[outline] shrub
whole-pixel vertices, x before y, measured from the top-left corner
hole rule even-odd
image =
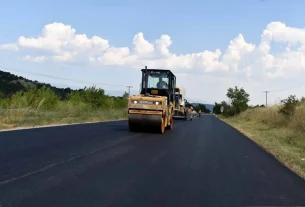
[[[96,88],[94,85],[93,87],[85,88],[86,89],[71,92],[68,96],[68,101],[72,102],[73,104],[77,104],[84,103],[88,104],[93,108],[95,109],[100,108],[106,109],[113,108],[121,108],[125,106],[127,106],[127,99],[113,98],[106,95],[105,94],[103,89]]]
[[[299,101],[297,100],[295,95],[290,95],[289,97],[283,100],[281,100],[281,102],[283,105],[279,110],[278,112],[282,114],[287,117],[290,117],[294,115],[296,108],[299,103]]]
[[[39,109],[46,110],[54,109],[58,103],[59,101],[59,97],[49,88],[45,86],[39,89],[35,87],[31,87],[28,91],[24,92],[18,92],[13,95],[10,99],[9,107],[12,108],[22,108],[27,107]]]
[[[228,117],[235,116],[237,113],[237,111],[235,107],[233,106],[228,106],[228,107],[224,109],[223,115],[226,117]]]

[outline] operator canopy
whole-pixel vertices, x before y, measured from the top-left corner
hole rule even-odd
[[[157,84],[157,88],[162,89],[168,89],[168,86],[166,82],[162,80],[162,77],[159,77],[159,82]]]
[[[168,89],[169,89],[169,76],[167,72],[165,71],[151,71],[148,75],[148,88]]]

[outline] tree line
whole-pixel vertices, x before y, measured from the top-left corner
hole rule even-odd
[[[229,99],[229,102],[223,101],[219,103],[215,102],[214,108],[213,109],[213,113],[217,114],[221,114],[227,117],[233,116],[237,115],[246,110],[252,108],[265,107],[265,105],[261,104],[263,105],[249,106],[248,104],[250,100],[250,94],[246,92],[243,88],[239,88],[237,86],[233,87],[230,87],[227,91],[226,95]],[[279,108],[278,112],[288,117],[293,115],[297,106],[303,103],[305,103],[305,97],[300,98],[302,99],[297,99],[295,95],[291,95],[286,98],[280,101],[281,105]],[[223,109],[223,111],[220,110]]]
[[[201,112],[205,113],[209,113],[211,112],[208,108],[207,109],[205,105],[200,103],[195,105],[196,104],[192,104],[186,101],[185,106],[186,107],[188,108],[193,107],[193,108],[196,112],[200,112],[198,111],[201,110]]]

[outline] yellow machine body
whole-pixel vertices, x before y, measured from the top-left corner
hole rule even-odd
[[[154,129],[163,134],[165,131],[165,129],[173,129],[173,117],[174,113],[175,101],[172,97],[172,92],[171,87],[167,90],[162,89],[154,88],[145,89],[143,85],[143,80],[147,80],[147,76],[143,76],[142,83],[143,88],[142,93],[135,95],[129,97],[128,104],[128,122],[130,131],[135,131],[142,130],[145,128]],[[169,83],[172,87],[175,86],[175,80],[174,83]],[[170,73],[169,78],[174,74]],[[160,70],[154,69],[158,71]]]

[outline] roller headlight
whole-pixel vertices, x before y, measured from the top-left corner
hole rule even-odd
[[[155,102],[156,105],[159,105],[159,102]]]
[[[132,102],[135,104],[137,104],[137,101],[135,100]]]

